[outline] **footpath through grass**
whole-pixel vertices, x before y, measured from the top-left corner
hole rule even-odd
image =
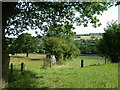
[[[45,59],[45,55],[37,54],[31,54],[27,59],[24,54],[20,54],[18,55],[19,59],[18,59],[16,55],[12,56],[11,57],[11,63],[15,64],[14,65],[14,69],[13,74],[11,77],[9,87],[14,88],[118,88],[118,65],[117,63],[113,64],[108,64],[104,65],[104,58],[102,58],[98,56],[80,56],[80,57],[70,61],[66,61],[64,65],[56,65],[51,68],[42,69],[43,63],[43,59]],[[25,63],[25,73],[23,74],[20,73],[20,63],[23,62]],[[84,59],[84,66],[86,67],[80,68],[80,60],[83,59]],[[99,66],[98,64],[99,62]]]

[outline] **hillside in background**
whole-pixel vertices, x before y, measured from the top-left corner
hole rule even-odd
[[[102,33],[91,33],[87,34],[79,34],[75,35],[75,39],[73,40],[78,40],[82,39],[91,40],[92,39],[93,40],[102,38]]]

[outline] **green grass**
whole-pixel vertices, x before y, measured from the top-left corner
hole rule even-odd
[[[66,61],[64,65],[56,65],[51,68],[42,69],[43,63],[43,59],[45,59],[45,55],[31,54],[30,57],[26,58],[24,54],[19,54],[19,61],[17,57],[16,59],[16,56],[11,56],[11,61],[14,65],[14,70],[12,78],[11,76],[9,87],[18,88],[118,88],[118,65],[117,63],[113,64],[104,64],[104,58],[102,58],[98,56],[81,56],[75,59],[68,61]],[[20,63],[23,62],[25,63],[25,73],[23,74],[20,73]],[[83,59],[84,59],[84,67],[82,68],[80,68],[80,60]],[[97,64],[99,63],[100,65]]]
[[[92,37],[90,36],[81,36],[82,39],[90,39]]]
[[[66,64],[71,67],[72,67],[76,68],[74,67],[79,68],[81,64],[81,59],[85,60],[84,61],[84,66],[91,66],[89,65],[93,66],[92,65],[104,64],[105,63],[104,58],[97,56],[81,56],[77,58],[76,58],[72,61],[67,61]]]
[[[80,38],[74,38],[77,39],[81,39],[90,40],[92,36],[80,36]],[[93,37],[101,39],[99,38],[102,38],[102,36],[98,35],[93,35]]]

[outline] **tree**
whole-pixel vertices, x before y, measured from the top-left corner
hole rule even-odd
[[[6,43],[5,34],[5,29],[7,25],[7,20],[12,16],[14,16],[14,9],[17,3],[2,3],[2,12],[3,10],[2,15],[2,80],[3,82],[2,83],[3,85],[8,82],[8,70],[10,58],[8,52],[6,52],[6,49],[8,44]]]
[[[16,52],[22,53],[26,53],[26,57],[28,57],[28,54],[34,52],[38,50],[39,41],[40,40],[36,38],[31,36],[31,34],[26,33],[22,33],[22,34],[18,36],[18,37],[15,41],[15,45],[17,49],[15,52],[18,53]]]
[[[14,12],[16,15],[17,16],[12,16],[9,20],[8,18],[6,29],[6,34],[11,34],[15,35],[20,33],[21,32],[25,31],[26,28],[27,30],[29,25],[32,29],[36,29],[38,28],[43,31],[45,32],[51,29],[50,27],[52,26],[56,27],[58,25],[67,25],[76,23],[78,25],[84,25],[86,27],[89,22],[95,27],[100,26],[99,20],[98,20],[96,15],[98,15],[102,14],[102,12],[106,10],[113,5],[112,3],[108,2],[73,2],[68,2],[70,3],[64,2],[56,2],[50,3],[52,2],[46,3],[47,2],[35,3],[37,2],[31,3],[32,2],[26,3],[20,3],[22,2],[18,3]],[[79,14],[79,16],[77,17],[75,16],[75,12],[78,12]],[[12,25],[15,27],[11,28],[11,26]]]
[[[15,2],[3,2],[2,5],[2,27],[3,32],[2,34],[3,40],[3,45],[2,64],[2,70],[3,78],[6,82],[7,80],[8,70],[9,60],[9,56],[7,52],[6,51],[7,44],[5,40],[5,34],[12,35],[17,35],[21,32],[22,32],[29,28],[27,27],[29,26],[33,29],[39,28],[42,30],[47,31],[49,27],[49,26],[57,24],[62,24],[60,25],[67,23],[67,21],[72,23],[77,22],[78,25],[83,24],[85,27],[89,20],[95,26],[101,24],[96,24],[99,20],[93,15],[97,14],[95,13],[100,14],[114,4],[107,2],[93,2],[95,3],[89,2],[67,2],[61,3],[63,2],[51,3],[45,2],[41,3],[33,2],[32,3],[22,2],[17,3]],[[80,17],[76,17],[75,19],[75,13],[76,11],[79,12]],[[48,22],[46,26],[44,22]],[[15,27],[10,27],[12,25]],[[66,20],[64,20],[65,18]],[[39,11],[41,12],[38,12]]]
[[[62,53],[68,50],[68,48],[69,50],[68,45],[64,39],[57,37],[47,37],[44,42],[45,47],[46,51],[47,54],[51,55],[55,55],[55,56],[57,60],[61,59],[62,56],[60,55],[64,54]]]
[[[120,58],[120,24],[118,24],[114,21],[113,20],[110,24],[109,22],[105,30],[105,34],[104,32],[102,36],[103,37],[98,44],[97,47],[100,53],[101,52],[105,57],[109,57],[109,59],[113,62],[119,62]]]
[[[80,51],[79,50],[74,44],[74,43],[66,41],[65,39],[58,37],[47,37],[44,42],[45,46],[46,52],[48,55],[55,55],[57,61],[61,60],[59,59],[65,59],[73,57],[71,56],[74,55],[72,56],[79,55],[80,55]]]

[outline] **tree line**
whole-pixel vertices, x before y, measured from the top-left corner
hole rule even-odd
[[[79,50],[76,46],[73,40],[73,36],[75,33],[70,30],[69,29],[69,33],[67,30],[62,31],[57,34],[55,34],[59,31],[53,29],[55,29],[59,27],[57,27],[55,28],[48,31],[50,32],[47,32],[46,36],[39,36],[39,35],[35,37],[32,37],[31,34],[25,33],[20,34],[16,40],[8,40],[8,44],[9,44],[7,48],[7,52],[12,54],[14,55],[16,53],[26,53],[26,57],[28,57],[28,54],[33,52],[42,53],[46,53],[47,57],[49,56],[50,57],[51,55],[55,55],[57,61],[59,61],[61,59],[70,59],[75,56],[80,55],[80,51]],[[71,27],[61,27],[63,29],[68,29]],[[60,26],[59,28],[60,29]]]
[[[119,56],[120,56],[119,42],[120,38],[120,31],[119,24],[116,23],[116,21],[112,21],[111,23],[109,22],[105,30],[105,33],[102,34],[102,38],[101,39],[97,39],[93,40],[92,39],[88,40],[82,39],[78,40],[74,40],[73,36],[75,36],[75,33],[71,31],[70,29],[68,34],[68,32],[66,33],[67,30],[64,30],[64,32],[59,30],[59,33],[57,33],[58,31],[54,29],[58,28],[58,27],[52,29],[47,32],[46,36],[42,36],[32,37],[31,34],[25,33],[22,34],[18,36],[19,37],[15,40],[8,40],[8,44],[7,51],[12,54],[17,53],[26,53],[27,58],[28,56],[28,54],[33,52],[42,53],[46,53],[48,58],[51,55],[55,55],[55,56],[58,62],[60,59],[67,60],[65,59],[70,59],[73,57],[78,56],[81,54],[100,54],[105,57],[110,59],[113,62],[118,62],[120,58]],[[68,26],[67,28],[63,27],[59,27],[60,30],[61,29],[68,29]]]
[[[76,40],[74,41],[76,45],[79,49],[81,52],[81,54],[98,54],[97,50],[96,45],[99,40],[100,39],[91,40],[93,39],[89,40],[85,39],[79,39],[81,40]]]

